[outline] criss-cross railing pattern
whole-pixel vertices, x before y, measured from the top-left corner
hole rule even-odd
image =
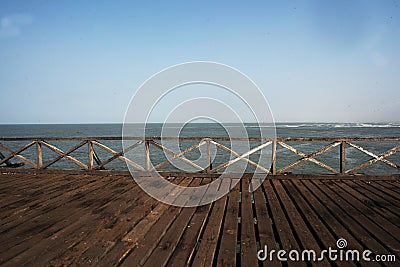
[[[221,172],[227,167],[239,161],[243,161],[259,170],[275,175],[284,173],[305,162],[312,162],[330,173],[339,175],[352,174],[377,162],[382,162],[400,173],[400,166],[386,158],[400,151],[400,137],[369,137],[347,138],[277,138],[273,139],[263,138],[231,138],[218,137],[214,138],[194,137],[151,137],[141,138],[137,137],[125,138],[125,140],[130,140],[132,144],[123,150],[117,151],[104,144],[104,141],[122,141],[122,137],[60,138],[0,138],[0,166],[17,167],[23,165],[37,169],[45,169],[62,159],[66,159],[82,169],[87,170],[96,170],[105,169],[107,164],[116,160],[120,160],[140,171],[153,170],[157,171],[163,166],[176,159],[192,167],[200,172],[213,173]],[[371,158],[346,170],[346,151],[349,148],[356,149]],[[251,160],[249,156],[272,145],[272,166],[269,168]],[[202,146],[206,146],[208,164],[205,169],[184,156]],[[160,140],[177,140],[198,141],[198,143],[187,148],[179,153],[175,153],[160,142]],[[330,166],[326,163],[315,158],[328,151],[339,145],[339,169]],[[241,154],[224,145],[223,142],[232,140],[246,142],[257,141],[258,145]],[[373,153],[355,142],[391,142],[394,146],[382,153]],[[306,153],[288,144],[297,142],[328,142],[330,143],[311,153]],[[210,149],[211,144],[233,157],[217,166],[212,167]],[[299,158],[277,169],[277,163],[279,159],[277,151],[278,146],[297,155]],[[170,157],[152,166],[151,162],[150,146],[162,151]],[[144,146],[143,154],[144,164],[139,163],[126,156],[129,151]],[[64,151],[50,142],[52,141],[79,142],[70,148]],[[43,163],[43,147],[55,152],[58,156]],[[85,150],[87,154],[87,160],[73,156],[70,154],[84,146],[88,146]],[[36,160],[29,159],[21,153],[33,146],[37,147],[35,151]],[[94,148],[104,150],[110,157],[101,161]],[[22,146],[16,149],[9,148],[8,142],[25,142]],[[11,163],[11,160],[17,160],[19,163]]]

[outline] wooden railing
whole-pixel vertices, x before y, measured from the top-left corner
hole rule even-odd
[[[129,147],[116,151],[103,143],[110,141],[122,141],[122,137],[95,137],[83,138],[79,137],[67,138],[57,138],[53,137],[45,138],[0,138],[0,166],[16,167],[23,164],[34,169],[46,169],[64,158],[83,170],[96,170],[105,169],[107,164],[120,160],[140,171],[153,170],[157,171],[172,160],[179,160],[200,172],[213,173],[219,173],[232,164],[242,160],[257,169],[274,175],[286,173],[297,166],[307,162],[311,162],[320,167],[326,172],[339,175],[353,174],[377,162],[381,162],[387,165],[396,173],[400,172],[397,153],[400,149],[400,137],[366,137],[344,138],[277,138],[273,139],[251,138],[232,138],[218,137],[214,138],[194,137],[148,137],[144,138],[134,137],[124,139],[133,142]],[[204,169],[190,160],[183,156],[201,147],[206,145],[208,167]],[[251,155],[272,145],[272,167],[263,166],[250,159]],[[160,140],[198,141],[195,145],[190,146],[179,153],[175,153],[161,144]],[[212,144],[234,158],[223,162],[213,167],[211,163],[210,150]],[[370,158],[347,169],[346,164],[348,158],[346,149],[358,150]],[[258,144],[245,153],[238,153],[222,143],[229,141],[255,142]],[[333,167],[316,158],[338,146],[338,167]],[[375,153],[356,143],[383,143],[390,144],[390,148],[381,153]],[[304,152],[291,143],[323,143],[323,147],[311,152]],[[154,148],[164,151],[170,157],[152,166],[151,155]],[[141,164],[125,156],[126,153],[140,147],[144,162]],[[286,153],[290,151],[298,158],[278,168],[279,164],[284,158],[287,162],[288,157],[284,156],[282,150]],[[57,156],[49,160],[43,161],[43,147],[54,152]],[[70,155],[85,146],[86,160]],[[69,148],[62,150],[51,142],[73,143]],[[34,147],[33,157],[28,157],[22,153]],[[97,153],[99,149],[109,156],[105,159],[101,160]],[[17,160],[17,164],[11,162]],[[386,159],[391,156],[392,160]],[[278,147],[281,152],[278,153]]]

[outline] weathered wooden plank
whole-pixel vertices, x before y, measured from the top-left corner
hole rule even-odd
[[[23,177],[14,176],[16,180],[6,185],[2,183],[1,189],[4,189],[7,194],[4,195],[0,204],[0,209],[3,211],[11,210],[16,207],[10,205],[14,202],[22,200],[27,200],[34,201],[40,197],[45,193],[50,193],[56,190],[59,194],[63,194],[61,189],[67,188],[69,184],[74,183],[64,174],[56,174],[51,176],[56,180],[51,184],[47,179],[42,179],[41,180],[42,176],[35,176],[28,180],[22,176]],[[37,203],[33,203],[34,206]],[[59,179],[61,181],[56,181]]]
[[[190,265],[191,260],[193,256],[196,251],[202,231],[204,227],[212,205],[208,204],[209,205],[204,205],[197,208],[196,212],[193,216],[188,225],[182,237],[177,246],[170,257],[167,266],[181,266]]]
[[[147,195],[144,191],[139,189],[128,181],[126,180],[122,183],[118,182],[119,187],[129,189],[111,201],[100,207],[95,209],[96,214],[106,214],[103,218],[97,221],[95,233],[89,237],[81,241],[72,248],[62,253],[59,257],[52,259],[50,263],[56,265],[66,264],[71,265],[85,265],[98,264],[102,261],[102,265],[113,265],[117,262],[121,255],[119,254],[122,250],[115,251],[115,246],[129,230],[151,212],[153,207],[157,204],[156,200]]]
[[[271,217],[272,215],[264,194],[263,192],[264,188],[263,189],[264,185],[260,186],[254,193],[254,198],[256,213],[257,224],[258,234],[259,240],[258,249],[264,249],[266,245],[269,250],[278,250],[280,245],[276,243],[276,238],[275,236]],[[262,262],[263,266],[282,266],[281,262],[276,260],[270,261],[268,256],[264,262]],[[266,255],[261,255],[259,256],[263,257]]]
[[[339,194],[344,198],[355,208],[364,215],[368,216],[369,219],[384,230],[400,243],[400,225],[398,225],[398,221],[399,217],[392,214],[384,209],[376,208],[373,202],[357,191],[347,185],[346,181],[344,181],[339,183],[338,182],[330,183],[326,185]]]
[[[227,205],[227,201],[228,197],[225,195],[214,203],[208,222],[205,227],[204,233],[198,247],[198,249],[192,263],[194,267],[195,266],[212,266],[215,259],[217,253],[217,249],[218,241],[222,233],[223,221]],[[224,182],[225,184],[229,184],[228,187],[230,187],[231,180],[230,182],[227,178]]]
[[[376,181],[374,182],[389,190],[386,191],[392,192],[396,194],[398,194],[398,199],[400,199],[400,184],[398,180],[396,181],[391,181],[388,180],[384,181]]]
[[[375,198],[376,194],[376,198],[380,199],[384,199],[386,205],[390,206],[390,210],[397,212],[397,214],[400,214],[400,199],[396,193],[388,190],[375,181],[355,181],[353,182],[359,185],[360,185],[363,190],[367,190],[371,193],[369,194],[374,194],[373,198]]]
[[[32,234],[38,234],[35,237],[40,239],[43,231],[52,232],[57,232],[54,228],[59,229],[63,226],[57,226],[58,221],[62,223],[65,218],[71,219],[72,214],[77,214],[77,218],[79,218],[81,205],[84,208],[88,205],[84,204],[92,202],[100,204],[108,199],[104,197],[98,200],[97,192],[104,189],[111,197],[112,191],[108,189],[112,186],[111,179],[110,179],[95,185],[91,185],[85,189],[81,188],[56,197],[52,200],[45,202],[45,205],[40,205],[22,214],[18,213],[7,218],[5,224],[1,227],[6,232],[2,235],[7,242],[0,244],[6,248],[14,246],[23,242],[27,238],[32,238],[24,233],[29,232]],[[71,209],[62,211],[61,213],[59,207],[67,203],[71,203],[66,206]],[[92,199],[89,197],[93,196]]]
[[[235,266],[236,264],[237,253],[240,253],[240,250],[238,242],[238,231],[239,215],[240,187],[240,183],[238,183],[229,194],[227,208],[224,220],[224,225],[223,225],[221,242],[219,248],[217,262],[217,266]]]
[[[376,181],[376,182],[384,187],[397,193],[400,193],[400,179],[393,181],[388,180],[380,181]]]
[[[146,262],[145,262],[144,266],[165,266],[173,253],[176,249],[179,241],[187,228],[189,222],[192,218],[197,208],[191,208],[185,207],[178,216],[174,224],[170,227],[165,235],[161,240]],[[205,184],[208,179],[204,179],[200,184]],[[196,198],[196,194],[193,194],[193,197]],[[193,249],[196,244],[192,244]],[[191,200],[194,201],[194,199]]]
[[[248,189],[250,184],[249,179],[241,179],[242,185],[241,220],[241,225],[240,248],[241,266],[249,266],[253,267],[258,264],[257,253],[257,243],[255,229],[255,218],[253,214],[253,203],[254,199],[253,197],[253,193],[249,192]]]
[[[62,251],[70,247],[72,247],[81,240],[86,238],[93,233],[91,227],[92,227],[91,222],[96,220],[97,216],[90,213],[83,213],[78,216],[74,216],[65,222],[65,226],[52,237],[45,236],[30,239],[27,243],[22,243],[12,248],[8,253],[14,254],[19,251],[17,255],[8,260],[5,264],[9,266],[19,266],[26,265],[30,266],[35,265],[45,265],[50,254],[52,258],[58,256],[57,252]],[[10,254],[6,255],[7,258]]]
[[[370,204],[380,212],[384,214],[388,214],[387,217],[388,219],[393,220],[398,224],[399,218],[400,210],[399,206],[392,202],[388,201],[380,196],[383,194],[375,194],[375,193],[368,190],[363,186],[358,185],[358,184],[353,181],[346,181],[346,185],[347,185],[354,190],[362,195],[366,199],[365,202]]]
[[[157,246],[160,241],[164,236],[169,228],[176,220],[182,209],[182,208],[174,206],[168,206],[162,217],[150,228],[146,235],[140,238],[135,242],[136,246],[125,253],[121,259],[121,263],[126,266],[136,266],[143,265],[147,260],[149,256]],[[199,179],[195,179],[191,181],[191,186],[197,186],[201,183]]]
[[[12,193],[16,193],[17,190],[22,191],[28,188],[31,188],[37,185],[39,186],[48,184],[48,181],[44,183],[43,179],[40,179],[40,176],[34,175],[30,175],[22,172],[17,172],[15,173],[8,173],[0,174],[1,180],[0,188],[2,188],[2,190],[12,190]],[[58,176],[62,175],[66,175],[58,173]],[[9,193],[6,191],[4,191],[4,193]]]
[[[60,195],[68,189],[76,184],[79,179],[74,179],[77,181],[72,181],[66,176],[68,175],[58,174],[59,175],[54,175],[54,179],[62,179],[58,182],[49,183],[47,180],[42,179],[38,179],[30,180],[28,185],[19,187],[18,185],[11,185],[6,189],[8,193],[2,199],[0,206],[0,219],[2,219],[2,227],[14,214],[25,213],[23,214],[29,213],[29,209],[30,210],[37,205],[40,205],[49,198],[47,196],[52,196],[54,193]],[[21,201],[25,204],[20,205],[16,204],[16,203]],[[35,180],[42,181],[42,183],[35,183]],[[46,199],[43,199],[46,193]]]
[[[176,248],[177,248],[178,243],[184,232],[188,226],[189,221],[191,220],[196,210],[196,208],[189,207],[191,208],[185,207],[178,216],[175,222],[173,223],[159,243],[147,260],[144,265],[149,267],[156,266],[165,266]]]
[[[329,187],[325,187],[327,195],[336,198],[341,198],[345,201],[344,203],[346,206],[346,213],[351,214],[351,217],[355,220],[368,232],[371,237],[376,239],[382,244],[386,251],[390,253],[400,253],[399,241],[396,237],[392,236],[400,233],[399,229],[393,228],[395,232],[390,233],[390,229],[385,229],[386,227],[389,228],[391,224],[387,222],[384,223],[382,222],[385,228],[383,228],[376,222],[379,222],[379,216],[373,216],[376,214],[374,212],[370,212],[365,206],[356,201],[340,187],[332,189]],[[376,253],[385,253],[382,251],[376,251]]]
[[[196,211],[192,217],[176,247],[169,259],[167,263],[168,266],[181,266],[190,265],[192,258],[195,253],[203,231],[212,207],[212,203],[207,205],[199,206]],[[206,178],[202,180],[204,184],[211,182],[211,178]]]
[[[144,236],[163,215],[166,211],[168,207],[168,205],[164,203],[159,203],[152,211],[151,213],[142,220],[130,231],[124,236],[122,240],[128,242],[129,242],[135,245],[138,241],[139,240],[144,237]],[[186,187],[192,182],[191,179],[183,179],[179,185],[185,187]]]
[[[82,255],[77,260],[77,253],[72,250],[62,256],[69,260],[63,261],[75,265],[84,265],[90,262],[100,264],[104,266],[113,266],[118,263],[126,252],[135,247],[137,240],[148,232],[148,225],[153,225],[151,218],[158,220],[166,209],[166,205],[148,196],[142,189],[131,201],[128,200],[126,205],[120,204],[122,207],[119,214],[114,213],[113,217],[117,216],[118,220],[114,223],[105,225],[92,240],[91,244],[86,244],[86,242],[79,243],[79,250],[84,247],[88,247]],[[177,178],[177,184],[183,186],[188,184],[191,179]],[[133,199],[137,199],[136,203],[132,203]],[[116,202],[112,205],[118,208]],[[108,209],[101,211],[109,213]],[[142,227],[143,225],[147,230]],[[63,262],[62,260],[58,262]]]
[[[84,212],[103,204],[108,201],[108,197],[103,196],[98,202],[98,195],[94,192],[97,190],[88,190],[85,194],[85,198],[80,200],[78,203],[72,202],[66,205],[63,209],[57,208],[42,212],[43,216],[39,217],[36,221],[32,219],[28,229],[21,232],[27,241],[23,242],[17,241],[18,245],[14,245],[7,252],[8,257],[19,251],[21,253],[9,260],[9,264],[21,264],[31,262],[37,262],[46,260],[48,256],[57,257],[56,250],[64,250],[66,246],[72,245],[88,235],[93,231],[93,225],[87,222],[92,222],[97,218],[97,214]],[[105,187],[106,192],[111,196],[113,192]],[[31,230],[36,228],[35,232]],[[19,236],[16,233],[14,237]],[[39,228],[34,225],[37,224]]]
[[[278,227],[277,232],[278,236],[276,236],[277,240],[277,243],[279,243],[279,249],[284,249],[288,251],[293,249],[299,251],[301,250],[301,246],[297,241],[293,231],[288,220],[285,215],[285,211],[283,206],[281,205],[278,194],[276,193],[273,185],[271,180],[265,180],[264,186],[267,198],[267,200],[270,204],[272,216],[272,223]],[[303,263],[299,262],[299,265],[306,265]]]
[[[358,237],[353,235],[351,231],[352,229],[345,225],[340,220],[340,216],[338,221],[338,219],[332,211],[337,209],[336,205],[327,206],[320,200],[322,192],[318,192],[318,190],[311,189],[308,187],[312,185],[309,180],[293,180],[292,182],[296,189],[299,193],[301,197],[305,200],[310,208],[314,213],[318,217],[322,223],[321,227],[326,227],[329,232],[330,232],[334,239],[329,238],[329,234],[321,235],[321,241],[326,245],[325,249],[329,247],[336,248],[336,241],[340,238],[345,238],[347,241],[349,249],[356,249],[362,252],[365,248],[363,244],[359,242]],[[379,263],[369,263],[375,266],[379,266]],[[341,264],[345,265],[347,263],[343,262]],[[349,264],[350,266],[353,264]],[[314,229],[317,230],[318,228]]]
[[[315,192],[319,192],[320,201],[330,208],[332,212],[335,216],[338,221],[343,225],[341,226],[350,230],[353,236],[357,238],[363,245],[363,247],[367,247],[374,253],[389,253],[386,247],[381,243],[376,238],[369,230],[371,223],[363,218],[361,218],[359,213],[355,212],[352,207],[344,200],[331,192],[320,187],[320,183],[316,183],[310,180],[307,184],[310,189]],[[372,228],[378,230],[378,227],[370,227]]]
[[[296,235],[302,249],[311,249],[315,251],[321,251],[327,247],[321,247],[317,240],[313,235],[300,213],[287,193],[284,189],[282,184],[287,181],[275,180],[272,183],[276,192],[280,199],[282,206],[287,217],[287,219],[290,223]],[[322,261],[318,262],[318,266],[329,266],[330,264],[326,258]]]
[[[228,195],[210,205],[196,208],[184,213],[185,208],[172,211],[170,206],[157,202],[138,187],[129,176],[105,175],[57,173],[34,173],[30,171],[28,176],[21,172],[0,174],[0,206],[0,218],[0,264],[5,265],[31,265],[35,266],[50,265],[98,265],[103,266],[128,265],[132,262],[176,266],[186,265],[203,266],[217,265],[221,257],[236,265],[254,264],[257,255],[250,259],[251,255],[266,243],[269,249],[289,249],[281,244],[283,237],[293,235],[291,240],[301,248],[310,248],[307,244],[317,242],[316,249],[335,247],[336,240],[341,236],[347,240],[349,249],[370,249],[377,253],[392,253],[398,257],[398,226],[399,183],[382,181],[343,181],[333,180],[309,181],[305,176],[300,180],[266,180],[261,188],[254,192],[254,205],[251,196],[247,191],[246,180],[242,184],[243,192],[237,191],[236,202],[236,216],[229,215]],[[181,175],[177,180],[201,183],[201,179],[186,178]],[[227,259],[224,253],[232,254],[233,258]],[[130,233],[132,239],[121,240]],[[242,242],[253,237],[255,242]],[[281,265],[276,258],[272,264]],[[136,238],[139,245],[130,242]],[[232,239],[233,243],[227,242],[227,237]],[[229,197],[232,202],[234,190]],[[19,202],[12,205],[13,198]],[[229,188],[229,183],[220,185]],[[2,205],[11,201],[11,206]],[[255,226],[253,216],[258,219]],[[264,264],[269,266],[270,262],[265,260]],[[341,266],[346,262],[335,262]],[[129,256],[137,259],[128,261]],[[137,227],[136,234],[131,232]],[[205,192],[213,195],[217,192]],[[3,228],[4,223],[10,227]],[[151,225],[148,230],[143,227]],[[241,222],[237,221],[240,214]],[[232,221],[229,217],[237,219]]]
[[[43,235],[47,235],[47,233],[53,233],[57,228],[57,223],[62,222],[63,218],[67,218],[65,214],[61,214],[58,209],[53,209],[50,211],[46,211],[49,216],[47,217],[40,216],[26,224],[22,225],[18,227],[18,232],[11,235],[18,238],[14,239],[3,246],[11,247],[19,245],[17,244],[22,244],[23,246],[28,245],[23,242],[26,237],[31,243],[36,237],[39,241]],[[25,236],[25,232],[26,233],[30,232],[30,236]],[[4,237],[10,233],[8,232],[2,236]]]
[[[8,208],[12,210],[18,217],[23,210],[24,214],[23,219],[32,219],[28,216],[37,216],[33,214],[40,214],[36,207],[47,210],[53,205],[57,205],[59,203],[64,203],[66,197],[74,194],[78,194],[86,188],[96,189],[97,185],[105,181],[102,179],[107,179],[110,183],[113,179],[111,178],[100,179],[96,178],[88,178],[82,177],[82,179],[76,178],[72,178],[62,175],[53,175],[54,180],[53,183],[49,183],[49,181],[43,178],[43,181],[47,182],[46,186],[40,187],[41,185],[34,186],[22,192],[23,196],[27,201],[27,205],[20,206],[16,209],[10,206]],[[6,226],[8,222],[14,222],[22,221],[9,215],[6,219],[2,220],[2,227]],[[32,199],[32,196],[37,196],[37,198]],[[55,179],[64,179],[58,181]],[[18,192],[19,190],[14,191]]]
[[[80,244],[87,242],[92,246],[87,250],[81,250],[84,251],[82,258],[78,254],[74,261],[74,265],[87,264],[91,262],[93,264],[114,244],[116,240],[107,240],[107,236],[115,234],[117,231],[110,233],[107,229],[117,230],[113,227],[115,218],[112,214],[118,216],[122,211],[122,210],[117,203],[121,200],[121,196],[118,193],[120,189],[133,184],[124,182],[122,184],[119,182],[120,185],[116,186],[115,185],[109,190],[107,192],[115,190],[111,194],[117,197],[110,198],[106,196],[102,196],[105,200],[98,203],[103,206],[98,206],[97,202],[93,202],[90,207],[93,209],[93,214],[98,214],[96,222],[90,230],[88,237],[81,239],[78,237],[72,240],[73,244],[72,248],[77,249],[81,248]],[[56,257],[61,257],[61,253],[65,253],[65,246],[60,245],[52,247],[52,253],[41,254],[40,261],[47,262]],[[127,191],[130,192],[133,204],[138,200],[140,204],[144,192],[137,187],[134,187],[139,190],[139,194],[131,190]],[[93,249],[97,243],[93,244],[91,238],[97,239],[96,237],[104,241],[102,249],[99,250]],[[105,230],[101,233],[105,235],[100,235],[103,228]],[[90,254],[95,252],[95,256]],[[126,195],[124,192],[122,196]]]
[[[385,192],[385,194],[388,194],[394,198],[395,198],[398,200],[400,200],[400,179],[396,179],[398,180],[391,181],[387,180],[388,181],[373,181],[375,186],[379,187],[379,188]],[[392,186],[389,186],[389,184],[392,184]]]
[[[312,232],[316,239],[319,244],[319,249],[315,249],[315,251],[321,251],[330,247],[333,247],[337,240],[330,230],[329,226],[325,225],[324,218],[321,218],[319,213],[310,205],[309,199],[305,198],[298,190],[299,181],[296,180],[287,181],[283,181],[282,184],[287,191],[287,193],[292,199],[292,203],[296,205],[299,213],[301,213],[303,220],[306,224],[309,231]],[[355,266],[355,264],[351,262],[342,262],[341,265],[346,266]],[[324,261],[325,266],[327,263],[327,258]],[[306,249],[311,249],[307,245]],[[330,263],[333,264],[333,262]]]

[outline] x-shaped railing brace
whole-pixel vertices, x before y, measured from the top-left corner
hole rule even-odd
[[[397,146],[384,152],[384,153],[377,155],[365,149],[360,146],[350,142],[346,141],[347,144],[372,157],[373,158],[369,160],[346,171],[347,175],[349,173],[353,173],[353,172],[368,166],[378,161],[385,163],[390,166],[397,169],[400,169],[400,166],[399,166],[392,162],[386,159],[386,157],[387,157],[399,151],[400,151],[400,146]]]
[[[340,174],[338,171],[327,165],[315,159],[316,156],[321,154],[341,144],[341,141],[337,141],[331,143],[316,151],[310,154],[307,154],[302,152],[283,142],[276,142],[279,144],[283,147],[289,150],[302,157],[302,158],[284,167],[277,171],[277,175],[278,174],[285,172],[285,171],[294,167],[305,161],[310,161],[321,167],[326,169],[336,174]]]

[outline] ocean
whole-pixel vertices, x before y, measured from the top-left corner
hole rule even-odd
[[[400,137],[400,123],[276,123],[276,137]],[[0,125],[0,138],[15,137],[105,137],[113,136],[117,137],[122,135],[122,124],[43,124],[25,125],[19,124],[17,125]],[[181,137],[199,136],[204,137],[222,137],[227,136],[226,132],[219,124],[205,123],[193,123],[185,126],[180,133]],[[359,141],[354,143],[363,147],[377,155],[399,145],[399,141]],[[346,169],[349,169],[372,158],[352,147],[346,146]],[[277,145],[277,169],[281,168],[301,157],[279,145]],[[319,160],[338,170],[339,166],[339,146],[315,157]],[[293,147],[307,154],[311,153],[330,143],[328,142],[287,142]],[[368,167],[361,169],[357,173],[400,173],[400,171],[380,161]],[[330,173],[312,162],[306,162],[286,171],[294,173]],[[154,166],[167,158],[158,148],[151,146],[151,158]],[[47,141],[65,151],[77,144],[80,141]],[[66,159],[62,159],[48,168],[70,168],[79,169],[79,167]],[[148,124],[146,136],[160,136],[162,124]],[[70,154],[85,163],[87,163],[87,147],[84,146]],[[217,166],[229,159],[229,154],[217,150],[213,166]],[[3,145],[15,150],[27,143],[27,141],[0,141]],[[106,165],[106,169],[127,169],[126,164],[119,160],[115,160]],[[259,133],[257,125],[252,124],[245,124],[246,129],[249,137],[257,137]],[[58,155],[47,148],[43,148],[43,163],[50,161]],[[102,141],[102,143],[117,151],[121,151],[122,147],[121,141]],[[95,151],[103,162],[112,155],[95,145]],[[33,146],[20,154],[35,162],[35,147]],[[144,165],[143,148],[139,147],[135,150],[135,161]],[[183,150],[199,142],[199,141],[181,141],[178,146]],[[400,162],[399,152],[385,158],[398,166]],[[188,159],[194,160],[201,154],[197,149],[186,155]],[[167,163],[159,170],[179,170],[176,166]],[[258,160],[261,155],[257,152],[250,156],[250,160]],[[5,156],[9,153],[0,148],[0,152]],[[220,142],[229,147],[229,140]],[[251,142],[250,147],[256,146],[258,142]],[[248,166],[247,171],[253,171],[252,166]],[[11,162],[19,162],[16,158]],[[167,127],[174,127],[174,125],[167,125]]]

